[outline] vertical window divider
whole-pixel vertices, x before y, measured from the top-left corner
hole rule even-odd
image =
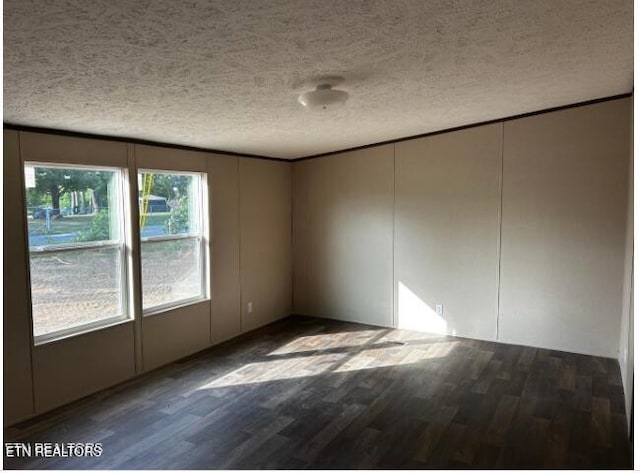
[[[199,218],[202,238],[201,239],[201,268],[202,276],[201,276],[203,287],[202,292],[205,297],[210,299],[212,296],[210,290],[210,278],[211,273],[210,268],[211,254],[210,231],[209,198],[208,179],[207,174],[201,172],[199,181],[201,188],[199,193],[201,201]]]
[[[135,316],[133,310],[132,312],[130,286],[131,274],[129,255],[130,254],[128,240],[130,237],[126,222],[128,214],[128,204],[127,200],[128,192],[128,169],[121,168],[119,171],[120,176],[118,192],[120,195],[118,201],[121,207],[121,211],[124,218],[118,221],[118,229],[121,243],[119,246],[119,263],[121,267],[126,269],[123,273],[120,283],[123,296],[122,307],[123,312],[128,313],[131,317]]]

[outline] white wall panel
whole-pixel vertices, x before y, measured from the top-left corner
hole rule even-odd
[[[148,371],[204,349],[210,345],[210,301],[204,301],[154,315],[144,316],[142,322],[143,370]]]
[[[495,124],[396,143],[395,227],[396,305],[396,323],[398,327],[491,340],[496,338],[501,157],[502,124]],[[442,316],[435,311],[438,304],[443,306]]]
[[[127,167],[127,144],[123,142],[103,140],[30,132],[20,132],[21,154],[22,161],[62,163],[71,164]]]
[[[208,161],[209,197],[211,240],[211,340],[216,343],[240,334],[242,330],[240,310],[240,268],[239,183],[238,174],[239,158],[234,156],[212,155]]]
[[[130,321],[103,329],[36,346],[33,353],[34,377],[36,412],[41,413],[80,398],[128,379],[135,375],[133,322]]]
[[[305,227],[295,232],[304,251],[296,250],[297,258],[304,257],[306,261],[297,263],[298,270],[305,272],[296,275],[296,279],[306,281],[305,301],[298,311],[310,315],[388,326],[393,322],[393,144],[315,159],[302,163],[306,171],[297,171],[295,189],[304,189],[306,204],[303,209],[296,209],[297,221]]]
[[[617,356],[619,342],[625,244],[629,148],[629,99],[622,99],[532,116],[505,123],[504,154],[501,293],[499,340],[507,342],[612,357]]]
[[[287,316],[291,313],[292,296],[291,187],[291,163],[253,159],[241,159],[239,163],[240,195],[240,259],[242,303],[242,331],[250,330]],[[248,303],[252,303],[251,314],[248,308]]]

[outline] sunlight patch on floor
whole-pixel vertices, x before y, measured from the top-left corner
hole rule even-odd
[[[332,333],[299,337],[269,353],[269,355],[279,355],[327,349],[345,348],[364,345],[374,337],[381,334],[381,330],[364,330],[360,331],[348,331],[340,333]]]
[[[458,344],[457,340],[451,342],[443,342],[430,344],[428,348],[424,349],[415,348],[417,349],[379,348],[374,348],[352,356],[349,360],[333,371],[336,372],[341,372],[390,367],[414,364],[425,360],[446,357]]]
[[[316,375],[324,373],[329,370],[346,355],[342,353],[338,354],[317,355],[258,362],[250,363],[241,367],[234,371],[201,386],[197,390],[216,388],[281,380],[297,378]]]
[[[414,364],[426,360],[447,357],[460,342],[454,341],[429,343],[422,348],[413,348],[402,345],[397,345],[387,341],[383,341],[363,348],[356,352],[345,352],[299,356],[249,363],[223,376],[202,385],[195,390],[211,389],[260,383],[337,373],[384,368]]]

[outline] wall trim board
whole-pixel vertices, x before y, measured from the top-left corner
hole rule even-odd
[[[107,141],[120,142],[137,145],[151,146],[188,151],[211,153],[225,155],[266,160],[290,162],[291,160],[283,158],[265,156],[246,153],[241,153],[230,151],[186,145],[175,144],[164,142],[127,137],[95,134],[75,131],[52,128],[30,126],[3,122],[3,128],[7,130],[11,130],[61,136]]]
[[[330,156],[347,152],[355,151],[388,144],[395,144],[400,142],[422,138],[487,125],[514,120],[547,113],[584,106],[631,97],[632,92],[622,94],[594,99],[586,101],[548,108],[516,115],[463,125],[456,127],[448,128],[431,132],[388,140],[350,148],[291,159],[292,162],[297,162]]]
[[[481,122],[477,122],[450,128],[414,135],[348,148],[290,159],[245,153],[201,147],[127,137],[95,134],[54,128],[40,127],[3,122],[3,129],[92,139],[124,142],[133,144],[155,146],[192,151],[196,151],[248,158],[289,162],[294,162],[313,159],[367,148],[451,132],[469,128],[518,119],[540,114],[614,100],[631,97],[634,90],[626,93],[593,99],[581,102],[563,105]]]

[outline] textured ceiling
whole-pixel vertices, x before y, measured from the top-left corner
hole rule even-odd
[[[104,0],[4,0],[4,122],[9,123],[150,140],[268,156],[292,158],[347,148],[629,92],[633,89],[633,4],[631,0],[448,0],[312,0],[248,1]],[[341,74],[347,79],[341,87],[352,95],[344,108],[325,112],[306,111],[296,101],[306,79],[325,74]]]

